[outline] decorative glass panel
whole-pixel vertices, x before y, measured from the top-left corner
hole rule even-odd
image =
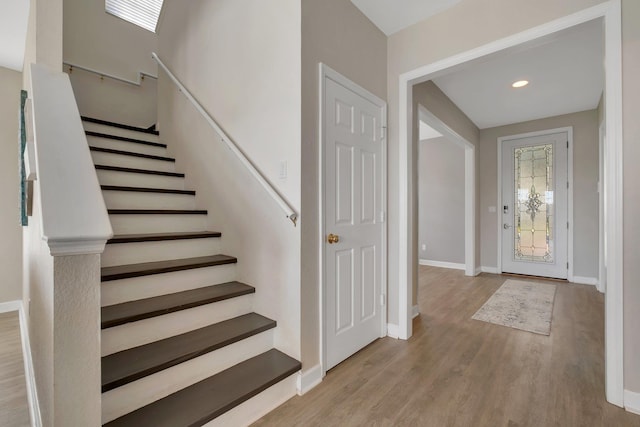
[[[552,144],[535,146],[522,147],[514,149],[515,181],[515,198],[514,221],[515,228],[514,239],[514,260],[554,263],[554,231],[555,227],[554,216],[553,148]]]

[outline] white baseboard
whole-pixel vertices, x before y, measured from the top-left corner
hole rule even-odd
[[[598,284],[598,279],[593,277],[589,277],[573,276],[573,280],[570,280],[572,283],[597,286]]]
[[[418,305],[414,305],[412,308],[412,318],[414,318],[418,317],[420,313],[419,311],[419,307]]]
[[[629,390],[624,390],[624,406],[627,411],[635,414],[640,415],[640,393],[633,392]]]
[[[19,301],[11,301],[0,303],[0,313],[3,313],[15,311],[20,311],[20,310],[22,306],[22,302],[18,300]]]
[[[396,324],[388,323],[387,326],[387,336],[391,338],[398,339],[399,339],[399,326]]]
[[[481,272],[486,273],[495,274],[499,274],[497,267],[493,267],[483,266],[481,268]]]
[[[474,276],[475,276],[479,275],[482,271],[482,267],[477,267],[474,271]]]
[[[296,385],[298,395],[302,395],[306,393],[315,387],[322,382],[323,377],[322,372],[322,368],[320,364],[319,364],[303,372],[298,373]]]
[[[421,259],[419,261],[420,266],[421,265],[444,268],[460,270],[465,270],[466,267],[465,264],[447,262]]]
[[[29,405],[31,423],[32,427],[42,427],[42,422],[37,392],[30,341],[27,319],[22,301],[16,301],[18,306],[23,357],[26,381],[27,394]]]

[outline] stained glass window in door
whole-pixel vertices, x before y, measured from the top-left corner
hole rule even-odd
[[[554,203],[553,144],[545,144],[535,146],[519,147],[514,149],[515,204],[514,215],[514,260],[554,263]]]

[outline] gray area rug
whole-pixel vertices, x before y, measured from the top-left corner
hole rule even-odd
[[[556,288],[555,284],[532,282],[508,279],[504,283],[474,315],[472,319],[479,320],[548,336],[550,334],[552,314]]]

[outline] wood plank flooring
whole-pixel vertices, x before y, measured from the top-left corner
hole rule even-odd
[[[18,311],[0,313],[0,426],[7,427],[17,427],[30,426],[30,420],[22,354],[22,349]]]
[[[413,337],[408,342],[386,338],[378,340],[330,371],[320,385],[305,395],[293,398],[254,424],[258,426],[500,426],[510,427],[559,426],[640,426],[640,418],[606,402],[604,394],[604,297],[591,286],[558,283],[550,337],[473,320],[472,316],[505,280],[505,276],[484,274],[469,279],[460,271],[421,266],[419,296],[420,316],[413,320]]]

